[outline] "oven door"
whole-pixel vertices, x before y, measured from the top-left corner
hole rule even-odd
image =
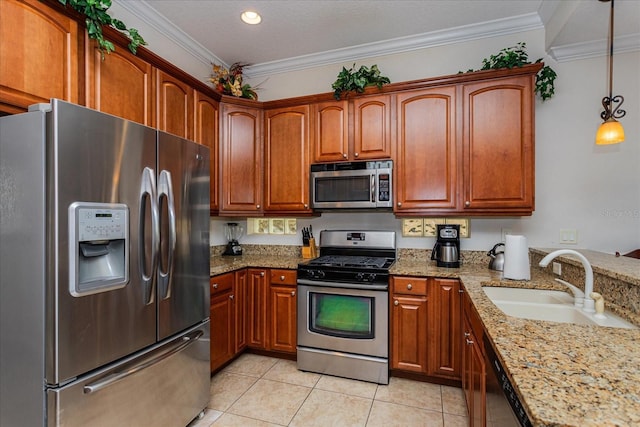
[[[388,290],[357,289],[363,285],[355,284],[350,288],[316,285],[312,285],[308,283],[321,283],[299,279],[297,301],[298,331],[297,340],[298,346],[385,358],[388,358]]]

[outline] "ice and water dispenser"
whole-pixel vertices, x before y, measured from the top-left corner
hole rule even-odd
[[[69,278],[70,293],[77,297],[108,291],[126,286],[129,279],[129,218],[127,205],[110,203],[95,203],[75,202],[69,206],[69,261],[70,265]]]

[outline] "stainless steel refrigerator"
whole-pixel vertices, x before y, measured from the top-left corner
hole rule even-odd
[[[184,426],[203,411],[209,400],[209,148],[135,123],[54,99],[51,103],[33,106],[28,113],[0,117],[0,426]]]

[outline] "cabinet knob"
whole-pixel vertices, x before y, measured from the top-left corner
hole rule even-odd
[[[260,277],[264,277],[265,276],[265,272],[263,271],[264,272],[260,272]]]
[[[408,290],[411,290],[412,288],[412,284],[408,284],[407,287]]]
[[[285,280],[285,276],[283,275],[281,275],[280,278],[281,281],[284,281]]]
[[[464,337],[466,338],[470,336],[470,333],[468,332],[464,332]]]
[[[359,153],[355,152],[357,153],[354,153],[354,157],[357,157],[355,158],[359,157]]]
[[[305,203],[304,205],[304,209],[308,209],[309,205],[308,207],[308,204]]]
[[[295,291],[291,291],[291,296],[295,296]]]
[[[230,300],[234,300],[234,295],[230,295],[229,298]]]
[[[261,207],[261,206],[259,203],[257,206],[256,204],[256,209],[260,209]]]
[[[399,201],[397,204],[398,207],[401,207],[402,205],[401,201],[400,203]]]
[[[399,305],[399,301],[398,300],[394,300],[394,306],[398,306]]]
[[[469,345],[473,345],[474,343],[474,341],[467,338],[466,340],[466,344]]]
[[[343,153],[343,158],[347,159],[346,158],[348,157],[346,153]]]
[[[218,286],[220,286],[216,283],[214,283],[213,286],[214,289],[218,289]]]
[[[470,201],[465,201],[465,207],[469,207],[470,205]]]

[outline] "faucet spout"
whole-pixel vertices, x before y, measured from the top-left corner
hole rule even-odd
[[[580,253],[574,250],[566,249],[559,249],[548,254],[540,261],[539,265],[542,267],[547,267],[552,260],[561,255],[572,255],[578,258],[582,265],[585,271],[585,279],[584,302],[583,311],[588,312],[595,312],[595,303],[591,296],[593,289],[593,270],[588,260]]]

